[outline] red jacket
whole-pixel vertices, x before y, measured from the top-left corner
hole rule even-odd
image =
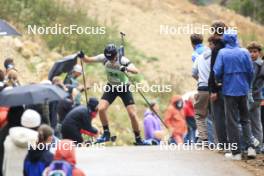
[[[186,100],[184,104],[184,110],[186,118],[194,118],[195,114],[194,108],[193,104],[191,100]]]

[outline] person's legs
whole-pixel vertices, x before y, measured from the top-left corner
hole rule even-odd
[[[246,148],[251,146],[251,138],[250,125],[249,114],[248,105],[247,96],[242,96],[241,98],[240,96],[237,102],[238,103],[238,107],[240,118],[240,122],[242,127],[243,139],[246,145]]]
[[[113,87],[111,85],[107,84],[107,88],[109,88],[109,90],[105,92],[104,93],[99,103],[98,110],[101,123],[104,131],[102,136],[97,139],[97,142],[105,142],[110,140],[111,135],[109,127],[107,112],[107,110],[110,105],[115,99],[117,95],[117,93]]]
[[[261,143],[262,143],[263,139],[263,131],[261,121],[261,114],[260,110],[261,112],[260,102],[254,102],[254,104],[250,110],[249,117],[250,117],[250,121],[252,133],[255,138]]]
[[[195,117],[200,140],[207,140],[208,138],[206,123],[206,116],[208,113],[209,96],[209,92],[207,91],[199,91],[195,98],[195,102],[194,106],[195,110]]]
[[[99,103],[98,109],[100,120],[102,124],[103,127],[108,125],[108,118],[106,112],[109,106],[109,102],[107,100],[101,99]]]
[[[131,92],[129,90],[129,85],[123,85],[126,87],[123,87],[123,91],[119,92],[119,96],[122,100],[125,106],[128,113],[129,117],[131,121],[132,128],[135,136],[135,140],[137,145],[144,145],[144,143],[140,135],[140,130],[138,118],[136,110],[136,108],[133,96]]]
[[[129,105],[126,107],[129,117],[130,118],[132,127],[134,132],[138,132],[140,131],[139,127],[139,123],[136,111],[136,108],[134,104],[133,105]]]
[[[237,112],[238,105],[237,104],[237,97],[228,96],[224,96],[225,114],[227,119],[226,123],[227,121],[227,133],[229,141],[231,144],[232,145],[237,145],[236,151],[234,147],[231,151],[233,155],[242,153],[241,152],[240,139],[240,138],[238,126],[238,117],[236,112]]]
[[[62,134],[62,138],[65,139],[69,139],[73,141],[77,144],[78,143],[82,143],[83,141],[83,139],[79,130],[73,126],[69,125],[64,125],[63,123],[62,127],[62,131],[61,129]]]
[[[262,124],[263,136],[264,136],[264,106],[261,106],[261,120]],[[262,142],[264,144],[264,137]],[[264,145],[263,145],[263,146],[264,146]]]
[[[212,114],[213,121],[216,135],[216,141],[221,144],[223,144],[223,145],[228,143],[227,137],[226,126],[226,118],[225,114],[224,103],[223,97],[220,93],[217,100],[211,102]]]

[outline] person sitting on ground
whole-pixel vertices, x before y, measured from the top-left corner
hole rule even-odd
[[[264,68],[263,61],[261,58],[261,52],[262,48],[261,45],[256,42],[251,42],[247,47],[251,55],[251,58],[253,62],[254,70],[254,76],[251,87],[251,91],[249,95],[249,107],[250,123],[253,137],[253,141],[257,139],[257,145],[255,141],[255,143],[258,151],[260,152],[261,144],[263,140],[263,128],[261,122],[261,109],[262,93],[262,89],[264,85]]]
[[[164,136],[164,132],[162,131],[161,122],[159,118],[153,111],[155,111],[157,114],[159,110],[159,107],[157,103],[155,102],[151,102],[150,105],[150,109],[147,109],[144,114],[144,126],[145,140],[149,141],[156,144],[159,144],[162,140]]]
[[[176,95],[171,98],[170,104],[165,113],[165,123],[168,127],[170,130],[172,134],[172,143],[181,144],[185,143],[184,142],[184,138],[187,133],[187,126],[185,118],[185,116],[183,108],[183,101],[181,96],[177,95]]]
[[[58,144],[56,152],[55,151],[54,159],[51,164],[47,167],[43,173],[43,176],[56,175],[64,175],[81,176],[85,176],[85,173],[81,170],[76,167],[76,159],[75,146],[73,141],[63,139],[65,140],[61,140]]]
[[[98,109],[98,100],[95,98],[90,98],[87,105],[82,105],[75,108],[70,111],[66,116],[63,122],[62,123],[62,128],[61,130],[63,139],[70,139],[74,141],[77,144],[85,142],[87,142],[83,140],[82,134],[95,137],[96,135],[97,137],[98,130],[92,126],[92,119],[96,117]]]
[[[37,129],[40,125],[41,120],[40,116],[36,111],[28,109],[23,114],[21,118],[21,123],[22,127],[13,127],[9,129],[9,134],[6,138],[4,142],[4,149],[3,170],[3,175],[6,176],[19,175],[23,175],[23,162],[27,154],[28,150],[28,145],[30,144],[34,144],[37,142],[38,138],[38,132],[33,129]]]
[[[53,159],[53,154],[49,152],[49,148],[52,141],[53,131],[51,127],[45,124],[42,124],[38,129],[38,141],[35,147],[34,145],[33,145],[28,152],[28,153],[24,162],[24,176],[41,176],[45,168],[49,166]]]

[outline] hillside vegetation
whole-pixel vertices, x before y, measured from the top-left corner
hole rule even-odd
[[[47,78],[48,71],[54,62],[64,56],[82,49],[89,55],[93,55],[101,53],[106,43],[110,41],[120,44],[119,31],[126,32],[126,55],[141,69],[141,74],[134,78],[138,81],[145,83],[169,84],[173,86],[173,91],[170,93],[145,93],[149,99],[158,99],[161,105],[161,115],[167,105],[172,94],[181,94],[187,91],[195,89],[195,82],[191,77],[191,70],[192,64],[191,59],[192,49],[189,39],[189,34],[178,35],[178,34],[160,34],[160,26],[165,25],[176,27],[180,25],[196,24],[197,25],[209,25],[215,20],[223,20],[229,25],[238,28],[241,46],[245,46],[250,40],[257,40],[264,43],[264,38],[263,33],[264,27],[251,21],[250,19],[237,14],[233,11],[217,5],[201,6],[197,6],[191,3],[187,0],[117,0],[48,0],[14,0],[7,2],[4,0],[0,0],[0,16],[9,22],[22,32],[23,36],[16,38],[5,37],[0,39],[0,61],[7,57],[13,57],[17,63],[17,67],[20,73],[20,79],[25,83],[39,81]],[[27,34],[27,25],[34,24],[41,26],[51,26],[57,23],[64,25],[75,24],[83,26],[106,26],[107,35],[31,35]],[[132,133],[129,120],[123,106],[122,102],[118,99],[109,110],[111,126],[115,134],[119,136],[118,144],[122,145],[131,144],[132,138]],[[90,85],[94,83],[104,83],[106,79],[102,65],[86,65],[86,70],[87,80]],[[142,121],[145,104],[142,98],[135,92],[135,99],[138,106],[139,115]],[[88,96],[96,96],[100,99],[101,93],[90,90]],[[205,40],[210,35],[205,34]],[[97,120],[98,127],[101,125]]]

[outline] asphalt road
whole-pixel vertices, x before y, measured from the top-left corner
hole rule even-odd
[[[88,176],[251,176],[253,175],[243,168],[239,167],[235,162],[225,160],[221,154],[207,150],[203,151],[190,151],[182,150],[162,149],[159,147],[136,147],[132,146],[130,147],[107,147],[99,149],[91,148],[79,148],[77,151],[78,167],[85,171]]]

